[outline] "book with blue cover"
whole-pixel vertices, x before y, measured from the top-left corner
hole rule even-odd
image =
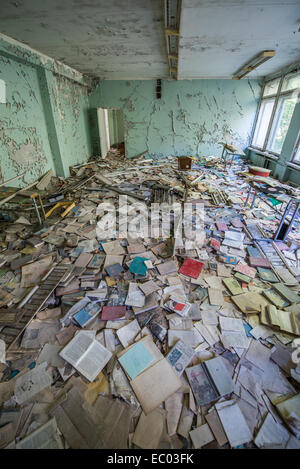
[[[91,320],[95,318],[95,317],[100,311],[101,307],[97,304],[96,304],[92,302],[86,305],[86,306],[76,313],[73,317],[76,321],[81,327],[85,327]]]
[[[117,277],[124,272],[124,270],[121,264],[117,263],[106,267],[105,268],[105,269],[107,273],[110,277]]]
[[[124,369],[131,379],[133,379],[137,376],[143,371],[154,361],[154,357],[140,341],[134,345],[123,355],[118,359]]]

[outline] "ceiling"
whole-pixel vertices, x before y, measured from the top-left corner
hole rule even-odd
[[[162,0],[16,0],[1,0],[0,32],[28,45],[33,48],[86,74],[104,79],[150,79],[168,76],[168,66],[166,54]]]
[[[276,50],[275,56],[247,75],[247,77],[259,77],[268,75],[300,59],[300,35],[298,31],[300,24],[300,0],[187,0],[183,0],[181,19],[178,79],[190,78],[229,78],[242,66],[263,50]]]
[[[0,32],[15,39],[88,75],[102,79],[142,79],[165,78],[169,77],[169,67],[164,29],[164,0],[42,0],[1,0]],[[236,71],[261,51],[275,49],[277,55],[246,76],[259,77],[271,74],[292,63],[300,60],[300,32],[298,32],[300,17],[300,0],[182,0],[180,24],[178,71],[178,79],[215,78],[231,78]]]

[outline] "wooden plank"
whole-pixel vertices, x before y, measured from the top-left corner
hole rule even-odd
[[[42,299],[40,296],[39,288],[34,292],[26,304],[22,308],[25,312],[25,314],[21,314],[19,322],[12,327],[4,327],[0,333],[0,337],[2,337],[6,344],[8,350],[14,345],[27,326],[35,316],[52,293],[58,285],[65,274],[69,267],[70,266],[64,266],[66,267],[59,266],[59,268],[54,267],[53,271],[54,277],[52,282],[48,280],[50,276],[45,276],[45,281],[41,284],[45,289],[46,284],[48,289],[43,291]]]
[[[178,36],[180,35],[179,30],[173,29],[165,29],[165,34],[169,36]]]

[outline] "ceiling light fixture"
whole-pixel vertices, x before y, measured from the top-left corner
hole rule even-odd
[[[242,67],[233,75],[232,79],[239,80],[265,62],[274,56],[275,56],[275,50],[267,50],[260,53],[256,56],[250,61]]]

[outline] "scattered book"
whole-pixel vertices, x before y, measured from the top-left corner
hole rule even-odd
[[[86,306],[76,313],[73,317],[78,324],[82,327],[86,327],[97,315],[100,312],[101,308],[97,303],[91,302],[86,305]]]
[[[187,258],[184,262],[180,269],[179,268],[178,272],[189,277],[196,278],[194,279],[198,278],[205,264],[201,262],[190,258]]]
[[[126,313],[126,306],[103,306],[101,314],[101,320],[113,320],[117,319],[124,318]]]
[[[193,349],[182,341],[183,340],[178,340],[174,346],[167,355],[166,358],[171,365],[180,377],[184,371],[191,361],[195,353]]]
[[[221,357],[218,357],[208,360],[198,365],[192,367],[186,368],[186,373],[195,398],[198,406],[205,405],[216,400],[220,397],[228,394],[234,391],[234,384],[229,374]]]
[[[121,264],[117,263],[109,266],[105,267],[105,269],[107,273],[110,277],[117,277],[123,273],[124,271],[124,270]]]
[[[62,350],[59,355],[76,369],[81,374],[90,381],[94,381],[98,375],[106,365],[112,356],[112,353],[103,346],[100,342],[95,339],[96,331],[79,331],[74,337]]]

